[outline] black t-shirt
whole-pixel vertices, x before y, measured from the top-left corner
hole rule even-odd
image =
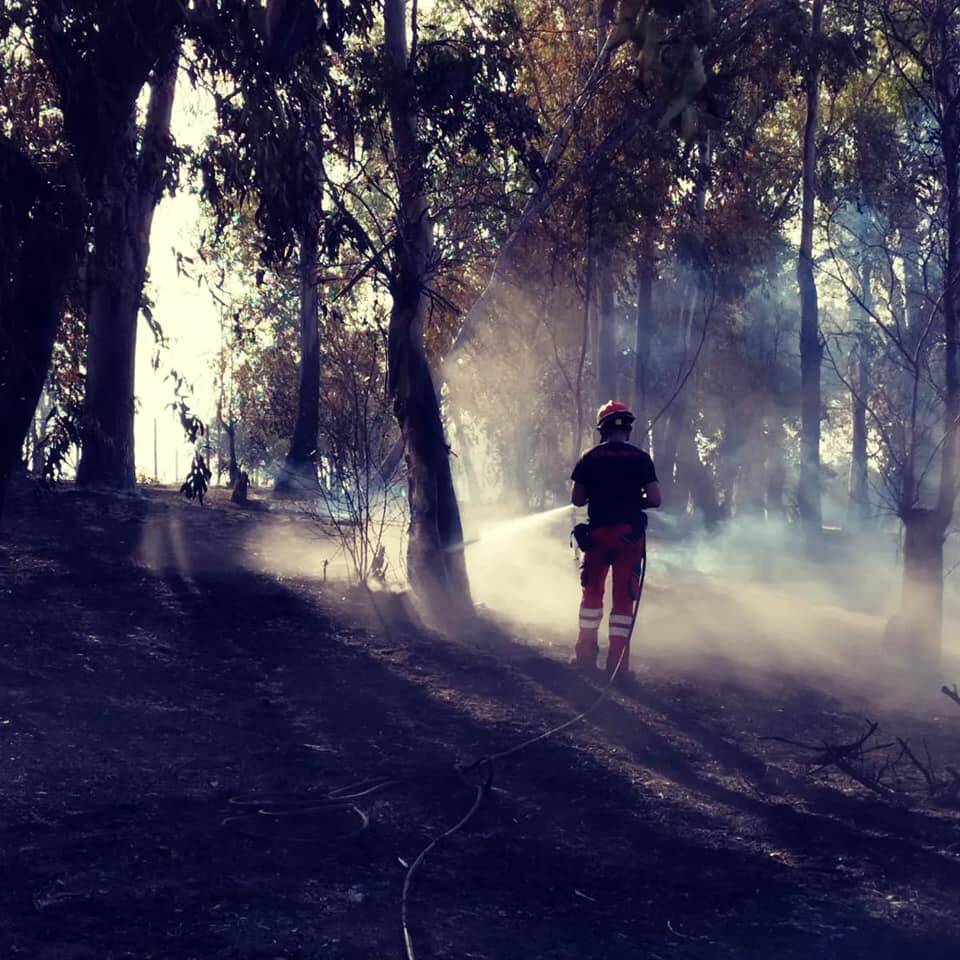
[[[645,503],[643,490],[646,485],[657,481],[654,464],[649,455],[631,444],[619,440],[602,443],[586,452],[577,463],[572,474],[572,480],[585,485],[588,498],[588,514],[591,525],[600,527],[635,522]]]

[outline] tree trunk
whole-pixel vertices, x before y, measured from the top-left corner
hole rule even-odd
[[[696,445],[694,432],[688,423],[680,436],[677,451],[677,479],[674,487],[675,509],[685,511],[688,499],[692,500],[694,508],[700,510],[702,518],[707,529],[713,529],[722,518],[722,511],[718,501],[716,485],[710,470],[702,460]]]
[[[51,409],[52,405],[48,399],[45,391],[42,391],[32,422],[31,430],[32,438],[31,448],[30,471],[34,477],[38,479],[42,477],[45,463],[45,451],[43,441],[43,434],[47,416]]]
[[[180,50],[176,46],[157,64],[140,151],[134,110],[130,114],[126,129],[112,154],[94,210],[93,249],[89,270],[87,315],[88,341],[84,431],[77,483],[132,490],[136,483],[134,439],[134,384],[137,326],[150,246],[150,232],[155,209],[161,197],[163,177],[170,144],[170,124]]]
[[[768,419],[766,435],[767,444],[765,501],[767,519],[781,519],[784,514],[784,497],[786,486],[786,463],[785,450],[786,442],[783,416],[775,414]]]
[[[908,352],[913,355],[925,334],[932,319],[933,307],[928,298],[933,271],[931,265],[925,278],[922,265],[919,212],[908,169],[901,172],[910,185],[895,207],[900,238],[900,253],[904,282],[905,321],[904,344]],[[937,479],[933,471],[924,469],[926,465],[936,461],[935,441],[930,434],[910,429],[906,442],[910,449],[910,467],[904,483],[915,491],[915,501],[912,494],[908,499],[912,502],[929,502],[937,497]],[[895,385],[903,390],[903,409],[909,409],[912,404],[913,376],[902,376]],[[930,395],[932,390],[927,378],[921,377],[917,387],[920,408],[935,401]],[[922,116],[911,117],[916,124],[922,122]]]
[[[813,260],[813,235],[816,193],[816,171],[821,57],[819,49],[823,14],[824,0],[813,0],[813,8],[805,86],[806,98],[806,117],[803,138],[801,234],[797,275],[800,294],[801,318],[800,343],[801,377],[801,448],[798,499],[800,519],[809,537],[818,538],[822,527],[820,459],[821,411],[821,377],[822,347],[820,339],[817,292]]]
[[[871,371],[870,312],[872,308],[871,295],[871,267],[865,256],[861,268],[861,294],[862,306],[855,306],[857,334],[852,367],[851,411],[852,423],[852,441],[847,514],[848,523],[855,526],[862,525],[871,515],[868,480],[867,427],[867,406],[871,388]]]
[[[388,338],[389,386],[406,451],[410,519],[407,557],[408,579],[432,616],[453,623],[473,615],[463,549],[463,533],[437,395],[426,356],[424,326],[428,301],[425,293],[432,275],[433,238],[426,200],[426,176],[424,150],[418,138],[413,85],[408,60],[405,0],[386,0],[384,7],[385,49],[390,75],[387,88],[395,167],[399,191],[399,229],[395,244],[395,273],[391,281],[392,305]]]
[[[0,197],[0,363],[0,515],[10,477],[21,462],[22,445],[37,406],[47,374],[66,293],[76,271],[83,237],[84,195],[79,176],[71,163],[52,171],[49,177],[0,138],[0,178],[6,186]]]
[[[946,275],[944,279],[943,307],[945,344],[944,439],[941,460],[940,487],[937,507],[944,532],[948,529],[953,517],[960,481],[960,103],[955,92],[956,83],[954,79],[952,99],[943,119],[942,146],[945,163],[946,210],[947,230]]]
[[[236,446],[236,433],[237,425],[235,420],[231,419],[224,427],[228,440],[228,482],[230,487],[233,488],[240,476],[240,467],[237,459]]]
[[[909,332],[908,342],[914,344],[922,329],[930,312],[926,302],[926,288],[920,263],[921,247],[919,232],[919,214],[914,196],[910,196],[897,206],[899,214],[900,252],[904,281],[904,297],[906,305],[906,325]]]
[[[648,405],[650,347],[654,323],[653,306],[653,287],[656,276],[656,270],[649,245],[645,242],[641,247],[637,260],[637,299],[635,324],[633,395],[633,410],[640,432],[641,446],[648,447],[650,442],[648,425],[651,414]]]
[[[319,232],[315,216],[312,211],[298,233],[299,258],[300,348],[300,376],[296,422],[289,452],[275,482],[275,492],[281,495],[316,494],[318,488],[317,455],[319,427],[320,379],[318,261]]]
[[[457,409],[448,409],[455,433],[455,451],[458,457],[462,472],[467,501],[471,506],[475,506],[480,502],[481,488],[473,468],[471,444],[461,416]]]
[[[614,279],[608,251],[596,248],[594,255],[596,286],[595,306],[596,310],[596,334],[597,356],[596,398],[598,406],[612,399],[619,399],[618,378],[617,320],[616,316],[614,290]]]
[[[134,451],[134,380],[137,325],[148,252],[148,241],[144,234],[137,179],[136,126],[132,116],[122,147],[116,151],[101,195],[94,204],[94,245],[88,273],[87,329],[88,335],[82,450],[77,473],[77,483],[123,490],[136,487]]]
[[[946,256],[942,310],[944,321],[944,432],[940,462],[939,488],[936,505],[933,509],[916,508],[904,501],[900,512],[905,534],[902,609],[895,619],[901,638],[907,640],[910,657],[934,667],[939,663],[941,648],[943,593],[943,545],[952,522],[960,483],[960,107],[955,94],[955,80],[950,80],[945,90],[938,90],[944,106],[940,121],[940,139],[944,163],[944,203],[946,214]],[[951,69],[945,69],[944,76],[952,77]],[[905,490],[905,496],[913,495],[911,490]]]
[[[912,660],[927,667],[933,667],[938,663],[940,654],[943,596],[943,547],[946,535],[941,518],[936,510],[915,508],[903,514],[904,532],[903,575],[901,609],[891,626],[896,630],[896,645]]]
[[[743,474],[758,473],[755,465],[746,461],[750,447],[749,438],[759,432],[761,421],[755,414],[763,412],[755,409],[757,402],[756,397],[738,401],[738,397],[728,396],[724,402],[724,433],[715,455],[715,472],[720,514],[723,519],[729,519],[736,512],[742,512],[746,503],[737,503],[735,512],[735,496]]]
[[[71,146],[71,159],[58,167],[35,164],[0,133],[0,512],[9,475],[20,459],[22,445],[47,374],[53,345],[68,288],[74,281],[82,246],[88,196],[96,194],[144,82],[171,45],[184,13],[183,5],[155,2],[117,4],[94,41],[81,35],[84,27],[58,11],[60,4],[43,4],[35,24],[35,40],[44,46],[46,63],[57,85],[65,138]]]
[[[853,377],[854,387],[850,395],[851,404],[852,432],[851,462],[848,489],[848,499],[847,520],[854,526],[861,525],[870,518],[871,512],[869,495],[867,442],[868,438],[866,398],[870,389],[870,363],[868,355],[869,346],[861,338],[855,348]]]

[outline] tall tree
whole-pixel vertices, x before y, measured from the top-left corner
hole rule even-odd
[[[201,67],[214,77],[227,77],[233,85],[231,94],[217,97],[218,126],[200,161],[205,197],[217,213],[218,234],[232,223],[252,197],[259,237],[261,267],[282,268],[296,253],[299,282],[299,388],[297,411],[285,460],[275,479],[277,493],[316,492],[320,390],[320,258],[335,258],[342,235],[337,213],[323,210],[325,152],[335,144],[343,145],[343,157],[351,157],[358,119],[348,89],[350,81],[341,68],[348,39],[365,35],[371,23],[370,4],[357,3],[344,7],[339,0],[271,0],[267,7],[230,0],[216,9],[206,4],[197,16]]]
[[[462,546],[463,534],[438,399],[426,354],[424,331],[433,258],[433,230],[427,204],[427,171],[425,151],[418,134],[418,116],[407,35],[410,28],[414,44],[418,38],[415,22],[408,27],[405,0],[384,0],[384,49],[387,72],[386,88],[399,202],[398,227],[394,244],[395,272],[391,282],[392,306],[389,329],[389,385],[406,450],[410,519],[407,563],[410,582],[438,616],[459,618],[471,614],[472,608]]]
[[[872,267],[870,254],[862,250],[860,266],[860,292],[858,300],[850,306],[854,316],[854,346],[851,361],[851,380],[854,388],[850,391],[852,428],[851,447],[851,461],[848,488],[847,520],[854,526],[861,524],[871,516],[869,484],[868,429],[867,399],[870,395],[872,370],[872,338],[870,326],[873,307],[871,295]]]
[[[37,3],[9,2],[0,12],[0,31],[6,52],[13,36],[31,36],[31,55],[44,81],[48,105],[62,115],[62,136],[50,150],[39,147],[26,125],[36,112],[26,111],[11,118],[10,126],[0,133],[0,389],[0,509],[12,469],[17,461],[42,389],[67,292],[75,287],[90,199],[97,199],[114,152],[123,141],[140,90],[167,50],[185,15],[182,3],[160,0],[60,2],[41,0]]]
[[[801,231],[797,276],[800,292],[801,318],[800,341],[801,383],[801,449],[798,503],[800,518],[809,534],[819,536],[822,526],[820,458],[821,423],[821,381],[822,349],[820,331],[817,286],[814,274],[813,241],[817,186],[817,144],[819,124],[821,73],[821,47],[824,0],[813,0],[804,82],[805,102],[805,119],[803,135]]]
[[[903,78],[920,103],[932,143],[937,148],[940,191],[938,213],[942,220],[945,239],[942,263],[942,293],[939,298],[943,327],[943,412],[939,483],[934,505],[920,505],[917,501],[917,464],[911,464],[900,512],[905,529],[902,616],[917,656],[933,661],[939,659],[943,608],[943,546],[954,515],[960,484],[960,68],[960,11],[952,0],[921,0],[918,4],[897,0],[880,0],[883,34]]]
[[[132,489],[136,482],[134,443],[134,380],[137,328],[150,248],[150,234],[155,210],[168,179],[171,150],[170,126],[179,58],[179,41],[172,34],[154,69],[144,129],[138,129],[135,104],[103,174],[93,212],[92,248],[87,275],[87,314],[88,336],[86,387],[82,451],[77,473],[77,483],[119,489]]]
[[[298,252],[300,372],[296,421],[285,462],[276,479],[275,490],[280,493],[309,491],[317,485],[316,465],[319,430],[320,383],[319,272],[319,238],[322,215],[322,166],[315,154],[320,148],[315,139],[304,136],[299,145],[299,166],[302,172],[299,194],[302,206],[295,228]]]

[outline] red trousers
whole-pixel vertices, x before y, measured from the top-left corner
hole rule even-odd
[[[578,662],[595,665],[599,651],[598,634],[603,614],[603,602],[605,583],[611,566],[613,571],[613,596],[609,627],[609,643],[606,668],[610,673],[622,658],[621,673],[628,669],[629,651],[628,647],[634,606],[639,590],[639,573],[644,550],[643,538],[636,542],[625,538],[633,532],[629,523],[613,527],[592,528],[590,535],[590,545],[584,555],[581,575],[582,595],[576,656]]]

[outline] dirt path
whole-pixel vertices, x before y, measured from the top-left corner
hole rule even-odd
[[[508,745],[590,704],[598,689],[536,651],[512,646],[497,629],[467,645],[422,634],[398,616],[387,631],[353,599],[328,586],[258,575],[237,562],[250,526],[275,520],[216,506],[204,510],[155,494],[139,499],[84,496],[68,490],[38,502],[21,498],[0,541],[0,741],[5,770],[0,797],[0,956],[63,960],[235,958],[398,958],[402,864],[466,810],[473,796],[454,765]],[[960,834],[956,817],[929,809],[897,810],[834,777],[810,781],[782,750],[756,736],[843,733],[857,726],[846,705],[791,677],[767,677],[763,693],[732,673],[709,685],[641,663],[637,691],[615,694],[586,722],[502,765],[488,801],[469,828],[429,859],[413,893],[413,925],[420,957],[624,960],[628,958],[929,958],[955,956],[960,943]],[[372,824],[354,838],[358,815],[335,805],[254,832],[235,799],[310,797],[373,777],[391,778],[388,786],[357,802]],[[946,713],[942,724],[917,719],[909,732],[956,744],[960,718]],[[152,568],[143,564],[145,542],[153,545]]]

